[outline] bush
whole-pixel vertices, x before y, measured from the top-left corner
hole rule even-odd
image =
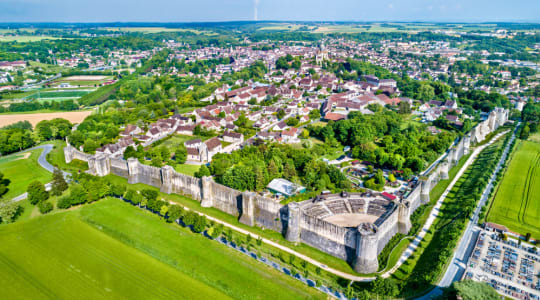
[[[41,214],[46,214],[53,210],[53,205],[49,202],[43,201],[38,204],[38,207]]]
[[[157,191],[150,189],[145,189],[141,191],[141,193],[149,202],[151,201],[155,201],[157,199],[158,193]]]
[[[33,181],[33,182],[29,184],[27,189],[28,197],[29,202],[34,205],[38,204],[38,203],[46,200],[49,198],[49,194],[45,189],[45,187],[41,182],[37,181]]]
[[[62,209],[66,209],[70,207],[71,207],[71,201],[70,196],[62,196],[64,197],[60,197],[57,202],[57,208]]]
[[[195,232],[203,232],[206,227],[206,217],[202,215],[197,215],[195,219],[195,221],[193,225],[193,228]]]

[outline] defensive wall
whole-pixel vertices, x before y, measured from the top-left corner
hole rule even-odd
[[[94,175],[103,176],[114,174],[128,179],[128,184],[143,183],[159,188],[163,193],[174,193],[188,196],[199,201],[203,207],[213,207],[234,216],[238,217],[240,222],[247,225],[271,229],[281,233],[291,242],[303,242],[329,254],[347,261],[360,273],[372,273],[377,271],[378,267],[377,257],[389,240],[398,232],[407,234],[411,226],[410,215],[421,205],[429,202],[429,193],[438,181],[448,178],[448,172],[459,160],[464,155],[468,153],[471,144],[483,141],[485,137],[507,121],[508,111],[497,107],[487,119],[473,128],[469,134],[459,139],[436,164],[423,174],[405,197],[389,204],[384,213],[374,222],[366,222],[354,227],[342,227],[306,213],[305,207],[309,200],[300,203],[294,202],[284,205],[273,199],[261,196],[249,191],[241,192],[214,182],[210,177],[198,178],[179,173],[169,166],[158,168],[142,164],[135,158],[128,159],[112,158],[104,154],[91,155],[79,151],[70,145],[64,148],[65,159],[68,164],[74,159],[88,162],[89,168],[88,172]],[[366,197],[352,194],[366,202]],[[366,211],[369,204],[364,204]]]

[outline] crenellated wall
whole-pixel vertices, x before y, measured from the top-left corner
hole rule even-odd
[[[74,159],[88,162],[89,173],[99,176],[104,176],[111,173],[128,179],[128,183],[142,183],[156,187],[165,193],[175,193],[189,196],[199,201],[203,207],[213,207],[229,214],[239,217],[239,221],[250,226],[256,225],[283,233],[288,241],[305,243],[352,264],[355,270],[362,273],[371,273],[376,271],[378,267],[377,255],[381,252],[390,239],[398,232],[407,233],[411,227],[410,216],[420,205],[429,202],[429,193],[438,181],[448,178],[448,172],[469,150],[471,143],[478,143],[508,120],[508,111],[498,108],[489,114],[488,119],[475,126],[470,133],[462,138],[427,172],[421,178],[405,199],[396,202],[375,224],[364,223],[356,228],[341,227],[318,218],[309,216],[302,211],[298,203],[294,202],[284,206],[274,199],[264,197],[252,192],[241,192],[214,182],[211,177],[197,178],[179,173],[169,166],[158,168],[142,164],[135,157],[127,160],[110,157],[104,154],[92,155],[81,152],[69,145],[63,149],[67,164]]]

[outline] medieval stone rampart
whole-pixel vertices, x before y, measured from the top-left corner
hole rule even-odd
[[[498,108],[489,114],[488,119],[480,123],[471,130],[470,134],[463,137],[433,166],[421,178],[405,199],[396,202],[375,223],[364,223],[355,228],[341,227],[318,218],[305,214],[298,203],[294,202],[284,206],[275,200],[250,192],[241,192],[214,182],[209,176],[202,179],[179,173],[169,166],[158,168],[142,164],[135,157],[127,160],[110,157],[104,154],[92,155],[81,152],[69,145],[63,149],[67,164],[74,159],[88,162],[89,173],[99,176],[105,176],[111,173],[128,179],[128,183],[142,183],[156,187],[165,193],[175,193],[189,196],[199,201],[203,207],[213,207],[229,214],[239,217],[239,221],[250,226],[255,225],[283,232],[288,241],[305,243],[332,255],[350,262],[356,271],[362,273],[371,273],[377,271],[378,265],[377,257],[388,242],[397,232],[407,233],[411,227],[410,216],[420,205],[429,202],[429,193],[438,181],[448,178],[448,173],[461,157],[468,153],[471,144],[481,142],[485,137],[507,121],[509,111]]]

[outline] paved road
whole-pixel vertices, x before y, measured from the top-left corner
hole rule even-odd
[[[497,174],[503,165],[508,154],[510,146],[515,138],[516,133],[519,123],[512,135],[511,139],[506,146],[502,155],[484,191],[472,217],[469,222],[452,258],[452,259],[445,273],[437,286],[427,294],[419,298],[426,300],[443,294],[441,288],[450,286],[453,282],[461,279],[465,271],[467,261],[471,254],[474,248],[475,242],[478,236],[480,228],[478,228],[477,224],[481,208],[485,205],[490,193]],[[498,136],[488,143],[484,147],[494,142]]]
[[[52,173],[54,170],[54,166],[49,163],[46,158],[47,158],[47,154],[51,152],[53,150],[54,146],[55,145],[49,144],[45,144],[43,145],[42,145],[31,148],[19,152],[17,153],[22,153],[38,149],[43,149],[43,150],[38,158],[38,161],[39,165],[48,171]],[[23,200],[27,198],[27,194],[25,191],[25,193],[15,197],[11,200],[17,202]],[[47,183],[45,186],[46,190],[50,190],[51,186],[51,183]],[[65,179],[68,175],[70,175],[69,173],[62,171]]]

